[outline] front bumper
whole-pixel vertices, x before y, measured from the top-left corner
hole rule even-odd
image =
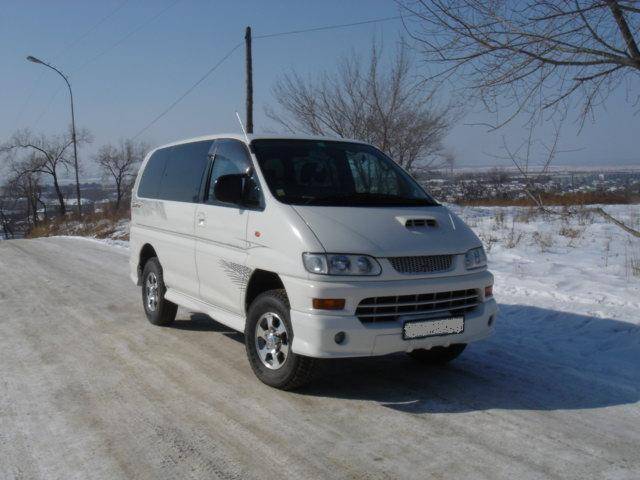
[[[285,286],[291,302],[291,318],[294,334],[292,349],[297,354],[319,358],[335,358],[375,356],[460,343],[468,343],[488,337],[493,333],[498,308],[494,298],[484,299],[478,306],[465,314],[465,325],[463,333],[407,340],[402,339],[402,323],[398,321],[374,323],[362,323],[355,314],[355,308],[362,299],[377,296],[422,293],[475,288],[484,291],[484,287],[493,283],[493,276],[487,271],[479,273],[453,277],[399,281],[363,282],[312,282],[291,278],[285,279]],[[346,309],[339,312],[320,312],[307,307],[313,298],[346,298]],[[338,345],[335,341],[335,336],[339,331],[346,334],[345,340]]]

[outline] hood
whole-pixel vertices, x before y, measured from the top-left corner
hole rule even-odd
[[[410,256],[465,253],[470,248],[481,246],[481,242],[465,223],[443,206],[425,207],[341,207],[299,206],[292,206],[311,229],[328,253],[358,253],[371,255],[375,257]]]

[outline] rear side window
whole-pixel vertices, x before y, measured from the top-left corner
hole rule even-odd
[[[151,156],[147,163],[141,179],[138,191],[138,196],[141,197],[154,199],[159,198],[160,186],[167,160],[169,156],[169,148],[156,150]]]
[[[162,178],[160,190],[160,199],[185,202],[198,202],[201,185],[208,163],[208,157],[213,141],[203,141],[173,146],[170,150],[170,154]]]

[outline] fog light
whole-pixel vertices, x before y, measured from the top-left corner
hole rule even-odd
[[[331,310],[340,310],[344,309],[345,305],[345,299],[325,299],[313,298],[312,303],[314,309]]]
[[[493,285],[490,285],[485,287],[484,294],[485,298],[492,297],[493,295]]]
[[[346,337],[346,333],[344,332],[339,332],[334,336],[334,340],[336,344],[341,344],[345,341]]]

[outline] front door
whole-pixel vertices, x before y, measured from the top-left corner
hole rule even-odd
[[[241,300],[251,272],[246,266],[247,254],[246,236],[248,215],[250,211],[240,206],[221,202],[215,198],[214,189],[217,179],[223,175],[245,173],[251,165],[250,157],[247,149],[242,142],[228,139],[216,141],[216,148],[205,200],[196,210],[195,228],[196,236],[196,262],[200,288],[200,298],[210,304],[236,314],[244,315]]]

